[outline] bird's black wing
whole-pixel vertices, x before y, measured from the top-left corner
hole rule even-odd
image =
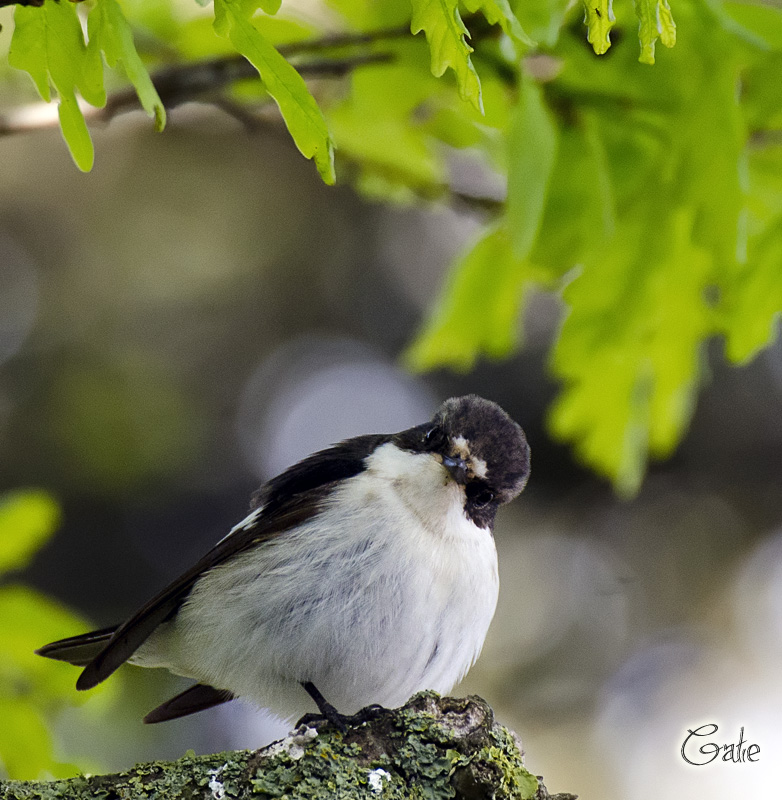
[[[104,680],[132,655],[159,625],[175,613],[199,578],[206,572],[242,552],[271,539],[301,524],[318,512],[338,481],[354,476],[363,470],[366,457],[391,437],[385,435],[370,435],[352,438],[304,459],[264,485],[254,498],[257,516],[250,515],[245,525],[237,528],[219,542],[199,561],[118,627],[105,646],[85,668],[79,677],[76,686],[80,690],[90,689]]]

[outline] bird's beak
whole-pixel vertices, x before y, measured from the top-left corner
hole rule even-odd
[[[466,484],[467,480],[467,474],[466,465],[464,459],[457,457],[443,456],[443,464],[449,473],[458,484]]]

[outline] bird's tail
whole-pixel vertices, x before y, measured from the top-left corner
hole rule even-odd
[[[49,658],[66,662],[78,666],[86,666],[101,652],[119,626],[110,627],[63,639],[47,644],[36,650],[36,654]]]

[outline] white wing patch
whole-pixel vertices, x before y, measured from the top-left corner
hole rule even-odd
[[[255,526],[258,518],[264,510],[264,506],[260,506],[254,510],[246,517],[232,528],[229,533],[216,543],[220,544],[239,531],[245,531],[250,529]]]

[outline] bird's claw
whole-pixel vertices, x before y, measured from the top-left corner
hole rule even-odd
[[[372,704],[361,709],[353,715],[344,715],[340,713],[332,706],[325,707],[322,713],[308,713],[301,717],[296,724],[296,728],[302,725],[316,725],[325,721],[344,734],[350,727],[358,727],[376,718],[386,710],[382,705]]]

